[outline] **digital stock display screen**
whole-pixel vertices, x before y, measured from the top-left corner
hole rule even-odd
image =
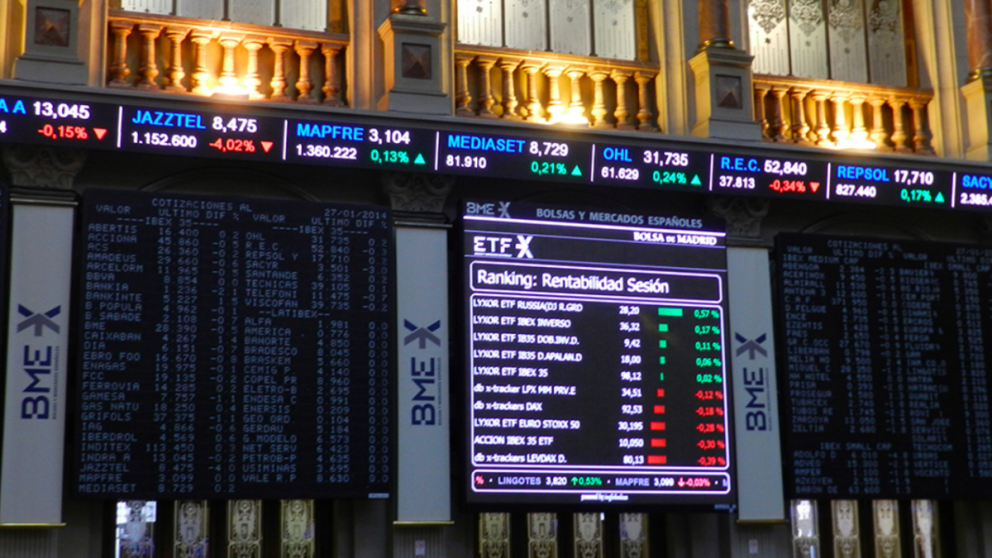
[[[379,207],[89,190],[83,199],[78,306],[78,348],[74,455],[71,482],[77,496],[95,498],[291,498],[388,497],[393,474],[392,389],[393,246],[390,213]]]
[[[532,205],[515,202],[469,202],[464,205],[463,226],[468,437],[466,454],[469,503],[593,504],[673,504],[728,505],[736,502],[732,462],[730,407],[726,360],[726,253],[723,226],[696,214],[657,215]]]
[[[992,211],[992,173],[986,168],[870,156],[858,156],[821,150],[785,152],[729,152],[722,146],[666,140],[663,136],[635,135],[607,137],[577,130],[556,130],[544,127],[510,129],[476,120],[469,123],[404,120],[394,116],[358,115],[345,111],[314,111],[300,119],[300,113],[228,103],[170,101],[157,105],[126,99],[119,103],[107,102],[108,95],[59,97],[25,95],[23,90],[0,89],[0,143],[21,143],[205,158],[443,174],[703,193],[887,206]]]
[[[796,497],[851,498],[922,498],[963,500],[988,497],[992,490],[992,430],[989,407],[989,378],[984,347],[992,342],[992,322],[987,311],[992,301],[988,286],[992,280],[992,249],[958,245],[789,234],[781,234],[776,238],[780,377],[787,492]]]

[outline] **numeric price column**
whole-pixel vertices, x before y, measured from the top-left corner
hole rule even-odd
[[[633,451],[639,453],[622,455],[621,465],[639,466],[645,464],[644,445],[645,424],[644,419],[643,365],[641,325],[641,306],[621,305],[618,309],[619,322],[618,329],[622,337],[622,345],[620,352],[620,378],[621,382],[620,395],[621,404],[620,409],[622,420],[618,421],[618,446],[621,451]]]

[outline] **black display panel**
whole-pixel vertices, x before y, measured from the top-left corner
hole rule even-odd
[[[469,503],[610,506],[660,504],[728,506],[736,502],[731,449],[730,387],[726,378],[725,309],[726,254],[722,224],[697,214],[650,215],[505,202],[471,202],[464,205],[463,229],[467,436],[465,489]]]
[[[647,134],[606,136],[581,130],[503,126],[477,119],[420,120],[356,113],[346,110],[314,110],[301,120],[299,112],[234,102],[206,103],[180,97],[136,104],[132,98],[59,93],[0,87],[0,142],[201,157],[224,160],[404,171],[676,191],[875,205],[879,206],[988,211],[992,208],[992,174],[985,167],[869,155],[858,156],[829,150],[739,149],[731,151],[702,142],[673,141]]]
[[[794,497],[971,499],[988,497],[992,490],[992,447],[985,348],[992,340],[989,285],[992,280],[992,250],[970,246],[788,234],[777,236],[777,302],[782,416],[784,420],[783,450],[788,492]]]
[[[84,193],[79,267],[78,339],[74,457],[70,480],[77,496],[99,498],[287,498],[388,497],[393,471],[391,412],[392,379],[393,246],[389,211],[379,207],[91,190]]]

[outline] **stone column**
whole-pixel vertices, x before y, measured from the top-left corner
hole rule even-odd
[[[729,0],[697,0],[697,4],[699,17],[700,49],[707,47],[733,48],[733,42],[731,38],[731,26]]]
[[[397,314],[404,317],[397,326],[400,340],[411,333],[408,323],[421,328],[428,326],[433,339],[420,343],[398,344],[398,361],[403,363],[398,374],[397,446],[395,465],[392,469],[397,479],[397,492],[393,497],[396,504],[392,533],[392,557],[443,558],[454,554],[448,549],[449,533],[455,525],[451,511],[449,410],[440,401],[448,401],[449,328],[446,298],[425,296],[422,285],[431,285],[441,293],[446,293],[448,272],[447,265],[448,226],[443,210],[455,182],[453,177],[414,173],[389,172],[381,174],[383,188],[393,210],[396,248]],[[416,370],[428,370],[437,381],[439,391],[434,418],[430,421],[415,419],[414,400],[408,393],[416,393]],[[359,554],[354,556],[386,556],[382,554]]]
[[[971,70],[969,78],[973,80],[986,75],[992,75],[992,6],[988,0],[964,0],[965,8],[969,66]]]
[[[696,100],[696,124],[691,133],[696,136],[749,141],[762,141],[761,124],[754,120],[751,69],[752,56],[733,46],[729,0],[698,0],[700,47],[695,56],[690,60],[690,66],[695,76]]]
[[[14,78],[31,81],[75,85],[87,85],[88,68],[79,56],[82,45],[79,44],[80,28],[80,2],[76,0],[27,0],[19,3],[26,31],[23,46],[23,52],[14,63]]]
[[[424,114],[451,115],[453,111],[452,99],[444,84],[444,69],[441,58],[442,40],[447,24],[423,12],[415,13],[419,5],[416,1],[407,1],[378,27],[378,34],[384,45],[383,70],[385,93],[378,101],[379,110],[415,112]]]
[[[968,83],[961,88],[964,98],[968,123],[968,145],[966,155],[968,159],[982,161],[992,160],[992,111],[992,35],[992,6],[988,0],[964,0],[965,8],[969,66],[971,70]]]

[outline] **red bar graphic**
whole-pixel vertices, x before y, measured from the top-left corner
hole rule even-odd
[[[653,405],[654,413],[657,414],[664,414],[665,412],[665,406],[663,405],[655,405],[654,407]]]
[[[647,455],[647,463],[650,465],[663,465],[667,463],[667,458],[663,455]]]
[[[650,429],[653,430],[660,430],[662,431],[666,429],[665,422],[651,422],[650,425]]]
[[[663,397],[665,396],[665,392],[663,388],[659,388],[658,390],[657,388],[657,397]]]
[[[667,443],[666,439],[661,438],[663,439],[651,439],[651,447],[666,447]]]

